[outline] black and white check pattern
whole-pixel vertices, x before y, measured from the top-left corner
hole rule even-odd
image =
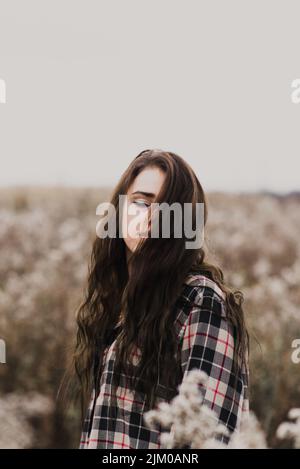
[[[205,371],[209,377],[207,386],[200,389],[203,394],[205,404],[215,411],[218,420],[225,425],[231,433],[239,429],[242,419],[249,414],[249,367],[240,369],[236,387],[234,382],[233,363],[234,332],[233,327],[226,319],[226,305],[224,299],[224,294],[217,284],[202,273],[193,273],[188,276],[183,288],[174,324],[179,339],[181,363],[183,379],[190,370],[195,368]],[[150,430],[145,424],[143,417],[145,409],[145,399],[141,400],[141,394],[129,389],[126,376],[122,374],[120,383],[115,396],[117,405],[112,403],[111,382],[114,371],[114,341],[105,349],[105,357],[100,380],[100,391],[97,397],[94,388],[82,430],[79,448],[84,449],[105,448],[150,449],[161,448],[159,437],[163,427],[158,426],[156,430]],[[157,403],[163,400],[162,395],[157,395]],[[228,437],[221,437],[219,441],[228,442]],[[197,304],[191,306],[189,300]]]

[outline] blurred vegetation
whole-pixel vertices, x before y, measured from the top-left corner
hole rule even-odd
[[[75,332],[75,311],[82,297],[92,243],[98,219],[96,208],[100,202],[109,201],[111,188],[21,187],[0,189],[0,337],[6,341],[6,363],[0,365],[0,416],[3,435],[12,435],[13,447],[77,448],[80,436],[79,407],[71,406],[68,413],[64,415],[56,393],[66,365],[67,353]],[[247,194],[208,192],[208,223],[205,234],[208,258],[223,268],[226,281],[232,286],[242,290],[245,297],[244,306],[251,336],[251,383],[250,408],[254,411],[266,433],[269,447],[280,447],[284,444],[276,440],[274,433],[280,422],[285,419],[290,408],[300,406],[300,366],[291,361],[292,341],[300,336],[300,196],[296,193],[283,196],[267,193]],[[7,447],[8,438],[0,437],[0,447]]]

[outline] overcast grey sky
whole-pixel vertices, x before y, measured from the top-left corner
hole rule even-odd
[[[0,77],[6,83],[6,103],[0,104],[0,152],[1,162],[0,185],[21,184],[76,184],[90,185],[115,184],[132,159],[144,148],[159,148],[176,152],[191,164],[206,190],[262,190],[286,191],[299,189],[300,106],[291,102],[291,82],[300,76],[300,1],[251,0],[179,0],[79,0],[0,0]]]

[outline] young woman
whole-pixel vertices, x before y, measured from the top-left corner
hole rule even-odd
[[[150,430],[143,420],[143,414],[163,400],[170,401],[178,392],[178,386],[192,368],[204,370],[209,376],[208,385],[204,391],[204,403],[215,411],[220,422],[226,425],[230,433],[239,428],[243,416],[249,413],[248,385],[249,373],[248,363],[249,339],[242,308],[243,294],[239,291],[233,291],[225,284],[221,268],[206,262],[203,244],[198,248],[187,249],[184,228],[181,237],[175,236],[170,222],[170,236],[151,237],[151,203],[179,203],[183,214],[185,202],[192,204],[192,224],[195,229],[196,217],[196,203],[204,203],[204,227],[207,220],[207,203],[202,186],[190,166],[175,153],[155,149],[142,151],[132,162],[121,178],[111,198],[118,221],[121,209],[121,223],[117,224],[117,237],[96,237],[93,245],[86,295],[78,310],[77,319],[78,329],[73,361],[80,385],[82,421],[80,448],[160,448],[159,436],[162,429]],[[136,207],[145,223],[137,229],[126,230],[132,221],[131,210]],[[120,195],[127,195],[127,204],[120,208]],[[229,442],[224,436],[221,441]]]

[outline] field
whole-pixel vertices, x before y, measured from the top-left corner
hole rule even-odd
[[[109,200],[110,189],[58,187],[0,188],[0,338],[6,343],[6,363],[0,365],[0,417],[1,425],[0,448],[77,447],[80,433],[78,408],[71,408],[67,417],[63,417],[61,405],[55,396],[66,362],[66,353],[75,329],[75,310],[81,300],[91,247],[97,221],[96,207],[100,202]],[[231,285],[242,290],[245,297],[244,306],[251,336],[251,351],[250,355],[251,379],[250,407],[255,413],[265,433],[270,447],[289,447],[290,443],[276,439],[275,431],[281,421],[286,420],[289,409],[300,406],[300,365],[292,360],[292,342],[300,337],[300,193],[283,196],[266,193],[248,194],[208,193],[208,223],[205,234],[208,259],[216,263],[223,269],[226,281]]]

